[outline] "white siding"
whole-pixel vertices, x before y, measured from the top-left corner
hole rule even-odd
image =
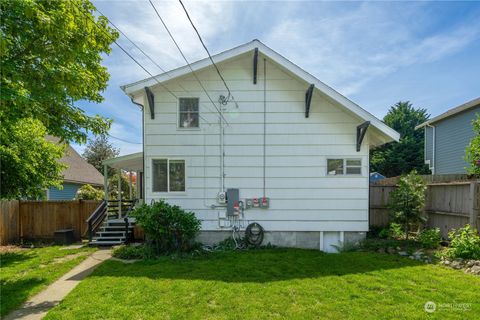
[[[268,231],[368,231],[368,134],[365,138],[360,152],[356,152],[356,126],[363,121],[315,90],[309,118],[305,118],[305,93],[308,85],[269,60],[267,64],[266,167],[266,194],[271,200],[269,210],[253,209],[245,211],[246,220],[257,221]],[[146,202],[161,198],[194,212],[201,219],[203,230],[217,230],[219,209],[210,209],[220,188],[220,154],[218,116],[207,97],[191,75],[165,83],[178,97],[200,97],[201,126],[199,130],[177,129],[177,100],[159,86],[151,88],[155,95],[155,119],[150,118],[149,110],[145,107],[145,168]],[[263,82],[263,56],[259,55],[258,82],[254,85],[252,79],[252,54],[247,54],[219,65],[239,106],[229,103],[224,114],[229,124],[225,129],[225,188],[239,188],[241,199],[263,196]],[[152,193],[151,162],[153,158],[180,158],[186,160],[187,171],[186,192],[174,194]],[[337,158],[360,158],[362,162],[362,174],[350,176],[327,176],[326,161],[328,157]],[[226,95],[226,90],[212,67],[197,73],[213,100],[217,100],[220,94]]]

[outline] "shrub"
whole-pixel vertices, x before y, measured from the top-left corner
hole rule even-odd
[[[99,190],[88,184],[84,185],[78,189],[76,197],[77,199],[88,200],[103,200],[104,198],[104,192],[103,190]]]
[[[390,202],[389,206],[391,210],[391,214],[393,222],[398,223],[403,226],[406,238],[407,240],[410,229],[413,225],[418,225],[426,220],[423,211],[425,200],[425,193],[426,187],[425,183],[415,170],[410,173],[400,178],[397,189],[391,192],[390,197]]]
[[[378,233],[378,238],[385,239],[398,239],[403,238],[404,234],[401,225],[391,222],[393,223],[390,223],[389,227],[381,229]]]
[[[449,238],[451,239],[450,246],[446,252],[446,256],[452,258],[475,259],[480,259],[480,237],[477,233],[477,230],[472,228],[468,224],[463,228],[456,230],[452,230],[449,234]]]
[[[423,248],[432,249],[436,248],[440,246],[441,239],[440,230],[439,228],[435,228],[433,229],[425,229],[421,231],[418,235],[418,240],[422,245]]]
[[[148,250],[143,246],[129,246],[123,245],[118,247],[113,251],[112,256],[121,259],[131,260],[138,259],[143,259],[149,257]]]
[[[201,224],[200,220],[195,217],[194,213],[182,210],[179,206],[171,205],[162,200],[149,205],[145,204],[132,211],[131,216],[135,217],[137,224],[141,226],[145,232],[147,243],[157,254],[179,252],[186,252],[192,249],[195,244],[194,239],[200,229]]]

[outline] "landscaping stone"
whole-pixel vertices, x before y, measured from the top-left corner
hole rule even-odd
[[[462,264],[461,261],[456,260],[452,262],[451,262],[450,266],[455,269],[460,269],[462,268]]]
[[[401,251],[397,253],[401,256],[408,256],[408,253],[404,251]]]
[[[480,266],[478,265],[476,265],[470,268],[470,273],[472,273],[476,275],[480,275]]]
[[[396,253],[396,249],[392,247],[388,247],[387,250],[388,253],[391,254],[395,254]]]

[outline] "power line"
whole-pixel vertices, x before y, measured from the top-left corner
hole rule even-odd
[[[190,69],[195,78],[198,82],[207,96],[210,101],[224,121],[227,125],[229,124],[218,107],[215,104],[205,88],[196,74],[188,60],[181,49],[167,26],[164,21],[161,17],[155,6],[151,0],[149,0],[149,2],[154,10],[159,19],[177,48]]]
[[[154,76],[141,64],[125,49],[114,39],[113,38],[109,33],[97,26],[95,20],[88,14],[81,10],[80,10],[83,14],[91,20],[96,27],[110,37],[111,40],[130,58],[148,74],[159,84],[168,92],[172,95],[178,100],[179,98],[161,82]],[[203,119],[207,124],[211,125],[212,124],[203,117],[202,117],[199,112],[199,118]],[[96,9],[94,9],[98,12],[103,16],[110,22],[106,16],[105,16]],[[116,28],[114,29],[117,29],[120,33],[120,30]]]
[[[99,10],[95,9],[96,11],[106,18],[107,21],[120,33],[147,58],[158,68],[164,73],[167,74],[170,79],[172,79],[172,77],[169,73],[169,72],[164,70],[160,65],[143,50],[133,41],[119,28],[107,17]],[[182,89],[187,93],[191,93],[190,91],[186,89],[177,81],[175,81],[180,87]],[[204,121],[210,125],[212,124],[209,122],[204,118],[200,116]],[[209,108],[207,109],[210,111],[217,112],[212,110]],[[208,107],[204,104],[201,104],[206,107]]]
[[[186,8],[181,0],[179,0],[180,3],[191,25],[195,31],[202,45],[207,53],[210,60],[214,66],[216,70],[216,71],[221,79],[228,92],[228,96],[226,100],[227,103],[230,97],[234,100],[233,94],[232,96],[230,89],[227,84],[218,67],[214,61],[210,53],[201,36],[198,30],[194,24]],[[234,101],[235,103],[238,108],[238,104]]]
[[[141,144],[143,143],[133,142],[129,141],[118,137],[114,136],[109,133],[107,133],[108,137],[109,135],[110,137],[115,139],[121,141],[131,144]]]

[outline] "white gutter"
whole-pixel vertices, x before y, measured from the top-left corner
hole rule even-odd
[[[432,160],[433,164],[431,168],[430,168],[432,171],[432,175],[436,174],[435,173],[435,145],[436,127],[432,125],[427,123],[426,126],[431,127],[433,132],[432,133]],[[425,131],[426,133],[426,128]]]

